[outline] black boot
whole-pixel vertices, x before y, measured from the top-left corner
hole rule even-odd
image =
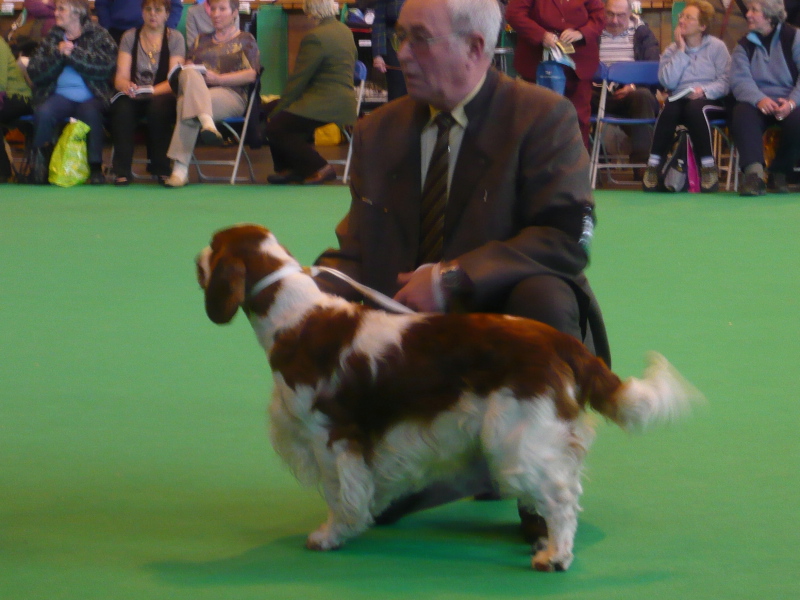
[[[25,178],[27,182],[37,185],[49,185],[49,165],[53,150],[53,145],[48,143],[40,148],[32,149],[32,155],[29,159],[27,176]]]

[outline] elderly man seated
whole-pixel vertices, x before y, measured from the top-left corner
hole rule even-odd
[[[659,61],[659,43],[652,31],[639,17],[633,14],[630,0],[606,0],[605,7],[606,26],[600,37],[600,60],[608,65],[624,61]],[[616,89],[606,98],[606,111],[613,115],[626,118],[653,118],[658,110],[658,104],[652,91],[647,88],[630,84]],[[622,128],[631,141],[630,159],[631,163],[647,163],[652,137],[652,127],[648,125],[633,125]],[[596,87],[593,94],[592,103],[593,112],[597,112],[601,89]]]

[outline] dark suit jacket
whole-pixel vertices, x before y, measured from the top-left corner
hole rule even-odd
[[[514,58],[514,67],[523,78],[530,81],[536,81],[536,69],[542,58],[544,36],[546,32],[560,33],[566,29],[575,29],[583,34],[584,39],[575,44],[575,53],[569,56],[575,61],[577,78],[584,80],[592,79],[599,65],[599,38],[605,26],[604,7],[603,0],[511,0],[506,10],[506,19],[518,34]]]
[[[476,287],[473,300],[479,310],[505,296],[516,283],[536,274],[553,274],[571,283],[588,314],[598,354],[610,360],[601,317],[583,272],[589,258],[578,241],[583,228],[583,214],[594,205],[589,182],[589,158],[584,148],[571,102],[551,91],[509,78],[491,68],[480,91],[466,107],[468,123],[457,160],[445,215],[443,260],[457,259]],[[327,250],[317,262],[343,271],[361,282],[391,296],[398,290],[396,275],[416,269],[419,243],[422,177],[420,135],[430,116],[429,107],[405,96],[362,118],[355,128],[350,211],[336,229],[340,248]]]

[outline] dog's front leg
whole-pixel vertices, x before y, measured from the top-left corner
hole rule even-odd
[[[365,531],[373,523],[369,508],[374,492],[373,476],[360,453],[341,447],[346,446],[345,442],[336,442],[333,449],[333,461],[329,453],[324,462],[322,482],[322,492],[329,509],[328,520],[308,537],[306,547],[315,550],[329,550],[341,547],[345,541]]]

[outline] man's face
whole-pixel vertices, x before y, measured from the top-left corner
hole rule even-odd
[[[466,79],[469,47],[464,37],[458,32],[453,32],[450,17],[442,0],[407,0],[401,10],[396,29],[400,44],[397,54],[404,74],[409,95],[416,100],[428,103],[438,108],[449,110],[455,95]]]
[[[627,0],[608,0],[605,6],[605,12],[606,24],[605,29],[612,35],[616,36],[621,34],[629,25],[631,15]]]

